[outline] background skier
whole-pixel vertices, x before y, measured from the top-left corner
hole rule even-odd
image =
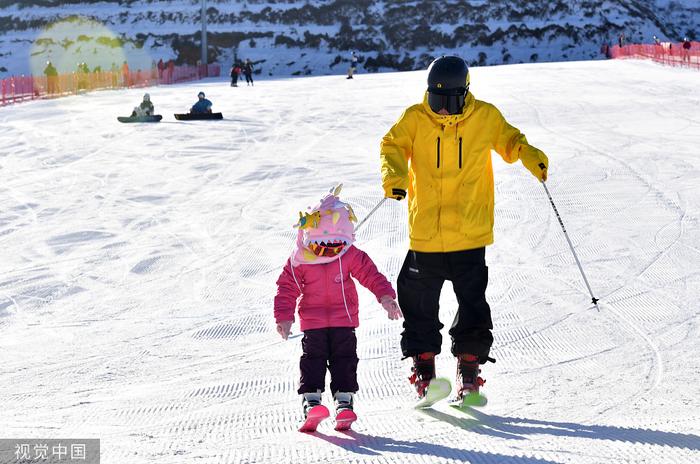
[[[412,380],[421,398],[429,382],[435,375],[434,356],[441,351],[442,340],[438,315],[440,291],[445,280],[452,281],[459,307],[449,332],[452,339],[451,352],[457,359],[457,386],[459,399],[478,391],[483,381],[479,376],[479,365],[487,362],[493,340],[490,308],[485,298],[488,276],[485,261],[485,247],[493,242],[494,205],[494,183],[490,150],[495,150],[507,163],[514,163],[519,159],[538,180],[546,181],[548,160],[543,152],[530,145],[519,130],[508,124],[497,108],[490,104],[476,99],[469,91],[469,72],[466,62],[457,56],[444,56],[433,61],[428,70],[428,87],[422,103],[409,107],[381,141],[382,180],[385,196],[400,200],[408,196],[410,248],[398,277],[397,285],[399,304],[405,316],[401,345],[403,356],[414,358]]]
[[[274,313],[278,332],[284,339],[288,338],[299,296],[299,312],[300,328],[304,333],[300,366],[301,375],[298,393],[303,395],[303,407],[305,419],[310,409],[321,404],[321,395],[325,388],[326,368],[331,374],[331,389],[336,405],[336,413],[353,408],[353,395],[358,390],[357,377],[357,359],[355,328],[359,326],[358,311],[358,298],[352,276],[374,294],[387,312],[390,319],[398,319],[401,315],[392,286],[378,270],[368,255],[354,246],[354,215],[350,206],[339,200],[340,185],[323,198],[310,212],[300,216],[296,246],[277,281],[278,291],[274,301]]]
[[[347,79],[353,79],[354,72],[356,71],[356,67],[357,65],[358,59],[354,51],[351,53],[350,62],[350,66],[348,70],[348,74]]]
[[[233,87],[237,87],[237,84],[238,78],[241,72],[241,68],[238,63],[234,63],[231,68],[230,72],[231,82],[231,86]]]
[[[175,65],[174,60],[170,59],[167,63],[166,70],[167,68],[167,83],[173,83],[174,81],[174,75]]]
[[[165,64],[162,59],[161,57],[157,63],[158,77],[159,81],[162,81],[163,79],[163,73],[165,69]]]
[[[131,84],[130,73],[130,69],[128,65],[127,61],[123,61],[123,63],[121,69],[122,73],[123,83],[122,85],[125,87],[129,87]]]
[[[44,73],[47,79],[47,92],[50,94],[54,94],[58,93],[58,73],[56,69],[51,62],[52,61],[47,61],[46,68],[45,66]]]
[[[252,78],[253,70],[253,65],[250,59],[246,59],[245,63],[243,67],[243,71],[245,75],[247,85],[254,85],[253,82],[253,76]]]
[[[691,44],[690,40],[686,37],[685,37],[682,43],[682,60],[683,62],[688,61],[686,62],[690,63],[690,54]]]

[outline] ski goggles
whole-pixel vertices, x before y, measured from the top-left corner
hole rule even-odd
[[[447,113],[452,115],[461,113],[463,109],[468,88],[460,88],[458,89],[446,90],[438,92],[428,90],[428,103],[433,112],[438,113],[443,109],[447,111]]]

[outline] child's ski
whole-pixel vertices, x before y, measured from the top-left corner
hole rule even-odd
[[[322,405],[318,405],[313,407],[308,411],[306,419],[299,429],[300,432],[310,433],[315,432],[320,422],[329,417],[330,414],[326,406]]]
[[[337,414],[335,418],[336,423],[335,428],[336,431],[342,431],[349,430],[354,422],[357,420],[357,415],[352,410],[348,409],[344,409]]]

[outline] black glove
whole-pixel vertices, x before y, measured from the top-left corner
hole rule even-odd
[[[393,198],[399,201],[405,198],[406,196],[406,191],[402,189],[393,188],[392,191],[392,198]]]

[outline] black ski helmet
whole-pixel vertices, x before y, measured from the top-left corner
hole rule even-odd
[[[428,102],[432,110],[436,113],[443,109],[447,110],[449,114],[458,114],[462,111],[466,95],[468,93],[470,80],[468,67],[465,61],[461,58],[457,56],[441,56],[432,62],[428,69]]]

